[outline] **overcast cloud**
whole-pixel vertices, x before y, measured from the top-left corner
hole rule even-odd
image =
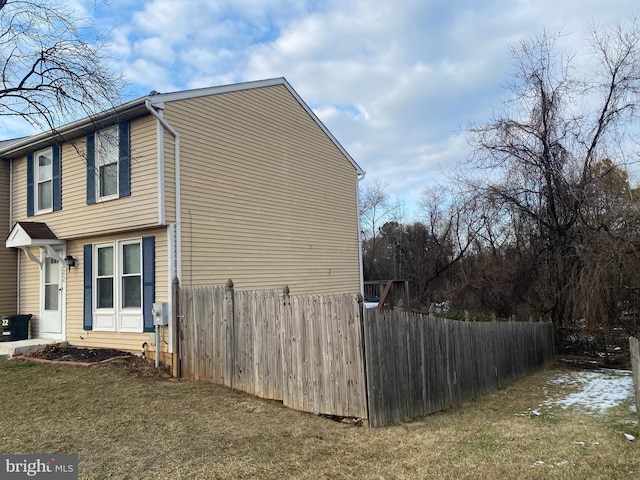
[[[367,173],[366,182],[388,183],[388,193],[405,200],[409,222],[419,216],[417,205],[424,188],[443,179],[459,159],[467,154],[462,132],[468,122],[486,120],[505,92],[502,88],[511,70],[508,45],[545,29],[565,31],[567,47],[578,50],[586,38],[589,23],[606,24],[635,15],[639,8],[634,0],[485,0],[415,0],[339,1],[231,0],[209,1],[185,0],[114,0],[106,4],[93,0],[75,0],[85,15],[93,16],[96,28],[106,32],[116,64],[131,82],[127,99],[142,96],[153,90],[163,92],[284,76]],[[3,119],[1,136],[8,137],[22,133]]]

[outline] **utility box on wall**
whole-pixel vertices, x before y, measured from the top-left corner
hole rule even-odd
[[[168,325],[169,318],[168,309],[168,302],[153,302],[152,314],[153,318],[154,326],[164,326]]]

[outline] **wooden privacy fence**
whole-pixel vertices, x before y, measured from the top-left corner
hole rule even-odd
[[[362,310],[362,300],[355,295],[290,295],[286,286],[284,291],[235,291],[230,281],[227,286],[183,287],[179,288],[181,373],[183,377],[221,384],[265,398],[281,400],[285,406],[302,411],[345,417],[366,418],[373,427],[388,425],[449,408],[496,388],[542,365],[553,356],[552,323],[506,322],[461,322],[397,311]]]
[[[298,410],[347,417],[367,418],[366,399],[360,314],[360,305],[356,295],[325,295],[291,296],[287,291],[235,291],[230,282],[227,286],[181,287],[179,302],[181,309],[180,336],[181,372],[183,377],[221,384],[265,398],[281,400],[285,406]]]
[[[364,325],[368,392],[369,422],[372,427],[388,425],[431,413],[451,408],[500,386],[541,366],[553,357],[553,331],[551,323],[511,322],[470,322],[456,321],[395,311],[377,311],[367,310]]]

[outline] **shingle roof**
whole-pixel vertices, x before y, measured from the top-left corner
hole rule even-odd
[[[52,240],[58,240],[58,238],[51,230],[46,223],[40,222],[18,222],[17,225],[20,225],[25,232],[33,239]]]

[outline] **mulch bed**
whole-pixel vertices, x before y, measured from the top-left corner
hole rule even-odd
[[[58,344],[51,344],[31,354],[30,357],[39,359],[85,363],[99,363],[119,357],[127,357],[132,355],[127,352],[115,349],[89,348],[80,348],[65,346]]]
[[[57,344],[52,344],[32,353],[23,359],[40,362],[87,366],[101,366],[125,370],[140,377],[153,378],[172,378],[164,367],[156,368],[154,362],[148,359],[142,358],[125,351],[114,349],[92,348],[80,348]]]

